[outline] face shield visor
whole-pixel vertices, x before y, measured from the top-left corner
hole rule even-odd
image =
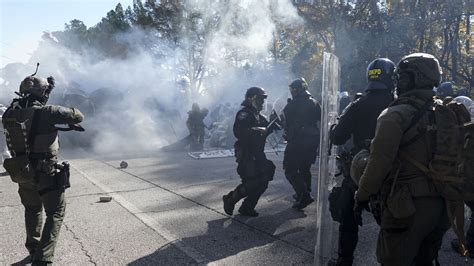
[[[266,101],[267,97],[266,95],[256,95],[251,98],[251,103],[253,107],[254,108],[259,112],[263,110],[266,105]]]

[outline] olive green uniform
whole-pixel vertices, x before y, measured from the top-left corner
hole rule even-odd
[[[438,251],[441,245],[443,236],[449,228],[449,222],[444,201],[432,182],[423,172],[413,165],[399,158],[399,150],[404,152],[421,163],[427,165],[433,153],[433,144],[429,132],[409,145],[405,145],[422,131],[429,123],[428,110],[415,125],[411,126],[413,118],[421,107],[434,96],[431,90],[413,90],[402,95],[402,97],[409,97],[416,102],[417,108],[413,104],[403,103],[392,106],[384,110],[378,119],[376,133],[371,146],[371,152],[367,166],[360,180],[356,198],[360,202],[367,201],[371,195],[375,195],[380,192],[383,202],[381,227],[377,245],[377,260],[384,265],[406,265],[430,263],[437,258]]]
[[[35,175],[34,180],[30,183],[20,183],[18,192],[25,209],[26,241],[25,245],[31,255],[34,262],[52,262],[55,248],[59,235],[60,230],[65,213],[66,203],[64,193],[65,188],[61,184],[56,175],[57,171],[56,166],[59,149],[58,131],[55,127],[56,124],[76,124],[81,122],[85,116],[77,109],[50,105],[43,106],[38,101],[33,106],[25,108],[17,108],[14,103],[3,115],[4,121],[8,118],[18,119],[18,121],[24,121],[28,112],[31,108],[35,109],[38,113],[35,117],[37,121],[32,123],[37,125],[30,132],[34,140],[28,157],[35,171]],[[13,156],[18,156],[21,152],[15,152],[13,147],[10,144],[9,148]],[[43,219],[41,214],[44,207],[46,214],[46,220],[42,230]],[[23,136],[7,136],[7,140],[20,137]],[[7,124],[4,128],[8,129]]]

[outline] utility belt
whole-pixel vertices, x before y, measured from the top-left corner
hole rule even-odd
[[[340,223],[344,223],[345,216],[347,218],[347,213],[351,213],[354,203],[354,194],[357,189],[357,185],[349,178],[345,178],[342,185],[338,187],[334,187],[331,191],[329,195],[329,208],[331,216],[333,220]],[[380,194],[370,196],[369,203],[370,211],[379,225],[381,224],[382,206],[382,200]]]
[[[239,161],[237,169],[238,174],[243,178],[250,179],[260,179],[266,181],[272,181],[274,176],[276,167],[273,162],[267,159],[258,162],[254,159],[250,157],[247,157]]]
[[[39,186],[39,191],[40,195],[56,189],[66,189],[70,187],[70,168],[68,162],[57,163],[52,157],[47,158],[47,155],[43,155],[42,158],[34,158],[36,157],[40,157],[39,154],[31,154],[28,156],[24,153],[17,153],[15,157],[4,159],[3,166],[9,175],[12,181],[19,184],[34,183],[42,183],[37,179],[42,178],[53,178],[53,182],[45,182],[51,184],[44,187]]]
[[[289,141],[296,141],[300,139],[300,138],[309,137],[313,137],[317,136],[321,133],[320,132],[317,126],[312,126],[310,125],[308,126],[294,127],[290,129],[286,132],[286,140]]]
[[[45,187],[39,187],[38,191],[40,195],[42,195],[46,193],[57,189],[61,190],[65,190],[70,187],[70,167],[69,163],[65,161],[65,162],[60,163],[56,163],[54,164],[55,172],[54,176],[52,176],[53,180],[53,183]]]

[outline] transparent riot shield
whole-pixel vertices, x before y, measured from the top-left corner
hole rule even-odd
[[[329,261],[336,253],[337,243],[334,230],[335,224],[332,219],[329,210],[329,202],[328,198],[331,190],[336,184],[335,176],[336,170],[336,147],[330,147],[330,142],[329,133],[331,125],[336,123],[339,108],[338,95],[339,89],[340,67],[338,58],[334,55],[330,53],[324,53],[322,83],[322,106],[321,129],[319,161],[319,169],[317,199],[317,237],[315,249],[315,265],[322,266],[327,265]]]

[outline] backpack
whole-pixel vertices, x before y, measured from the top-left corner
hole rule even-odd
[[[469,112],[462,104],[452,101],[451,102],[435,99],[431,104],[427,103],[428,109],[432,110],[429,124],[424,131],[413,139],[417,139],[429,132],[432,134],[434,146],[432,157],[428,165],[424,165],[400,150],[399,155],[400,158],[412,164],[425,173],[433,182],[435,186],[445,200],[450,221],[454,231],[457,235],[461,244],[461,252],[464,256],[468,255],[466,247],[466,240],[464,234],[464,201],[474,200],[474,125],[471,121]],[[413,118],[419,120],[424,112],[422,107]],[[412,120],[412,125],[419,121]],[[415,142],[410,140],[411,143]]]
[[[35,108],[18,109],[10,108],[9,107],[3,116],[2,122],[5,130],[6,141],[8,148],[12,154],[12,158],[6,158],[3,162],[3,166],[13,182],[21,184],[34,182],[35,170],[29,159],[29,155],[34,144],[35,137],[34,139],[35,128],[37,127],[39,111]]]

